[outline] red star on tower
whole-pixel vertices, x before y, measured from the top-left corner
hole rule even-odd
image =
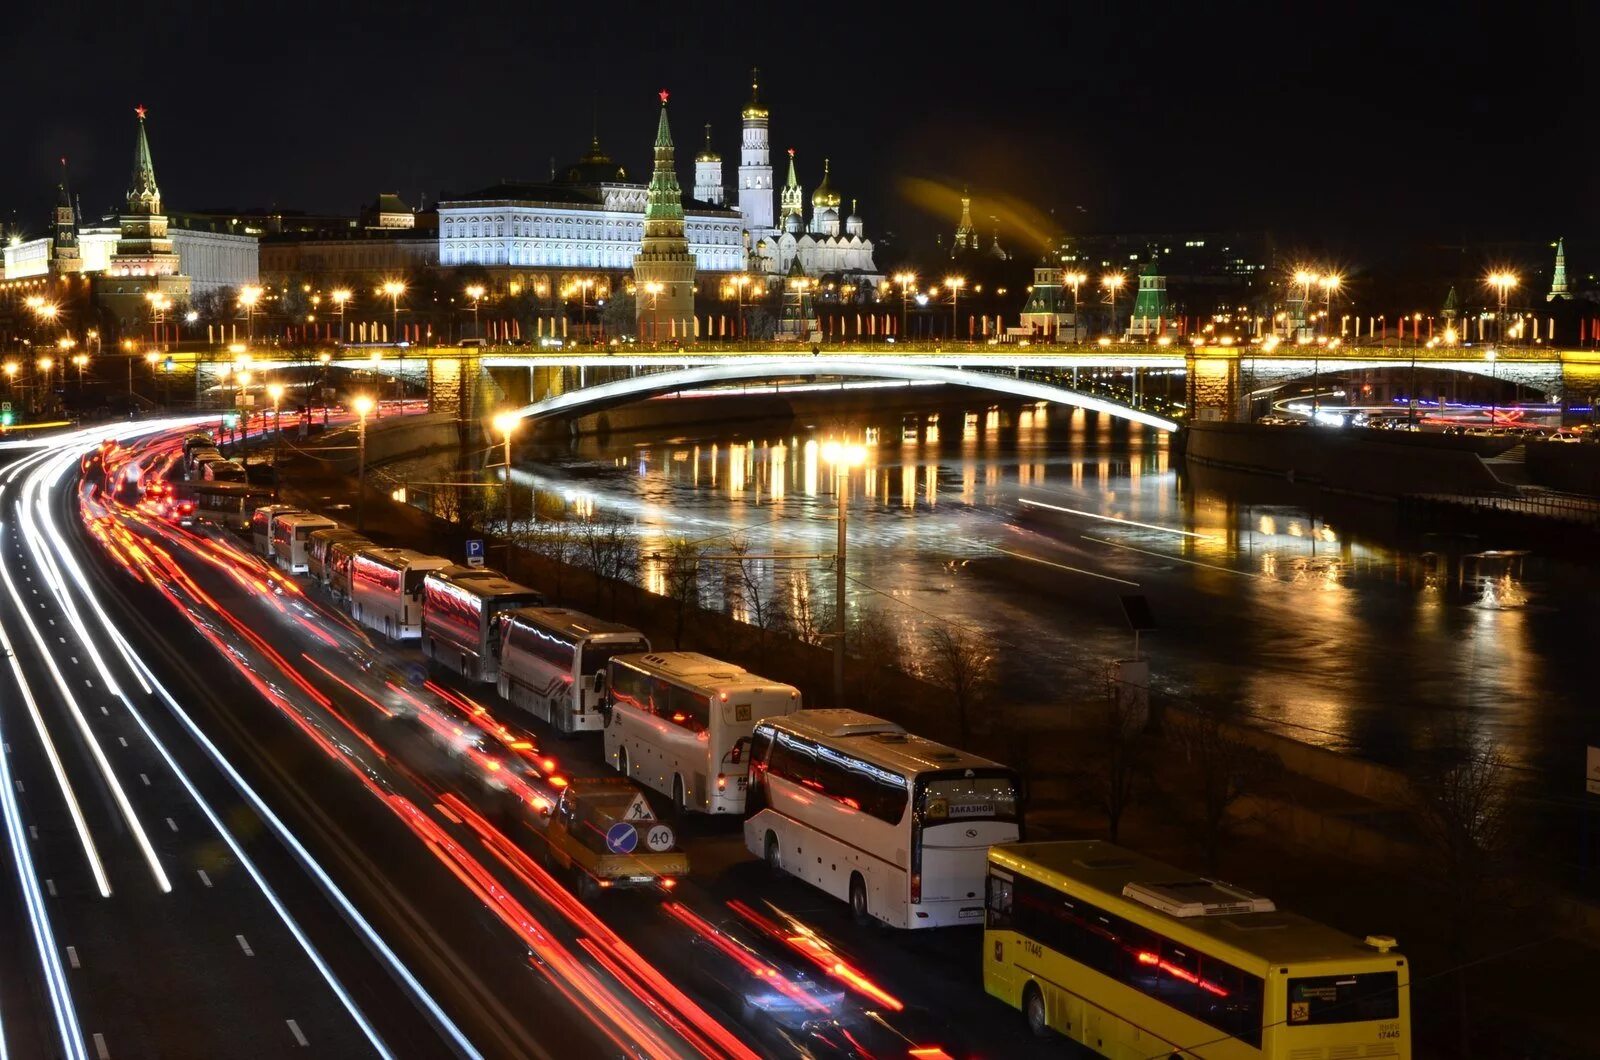
[[[658,95],[663,105],[664,105],[668,102],[669,94],[668,90],[663,89],[659,91]]]
[[[146,117],[147,109],[142,105],[138,105],[135,109],[136,114],[139,119],[142,120]]]

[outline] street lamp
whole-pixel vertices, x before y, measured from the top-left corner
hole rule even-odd
[[[279,448],[281,440],[281,400],[285,392],[284,385],[277,383],[271,383],[265,388],[273,404],[274,420],[274,436],[272,465],[273,471],[274,499],[277,498],[280,478],[279,471]]]
[[[1342,286],[1342,277],[1337,274],[1328,274],[1320,277],[1317,282],[1323,291],[1325,300],[1324,313],[1324,335],[1331,335],[1331,300],[1333,296]]]
[[[84,382],[83,373],[86,365],[89,359],[86,355],[80,353],[72,356],[72,363],[78,370],[79,395],[81,401],[83,392]]]
[[[836,706],[844,706],[844,666],[845,662],[847,578],[846,569],[849,470],[864,465],[867,450],[860,444],[847,444],[831,441],[823,445],[822,456],[834,469],[837,510],[837,541],[835,562],[836,584],[834,661],[834,697]]]
[[[1497,350],[1489,349],[1485,354],[1486,360],[1490,363],[1492,380],[1490,428],[1494,426],[1498,410]]]
[[[745,325],[743,297],[745,288],[751,283],[753,278],[749,274],[741,273],[730,278],[729,283],[735,292],[738,315],[738,323],[737,334],[740,338],[744,337],[746,329]]]
[[[521,417],[510,411],[495,414],[492,421],[494,429],[502,434],[504,450],[504,460],[503,465],[506,566],[510,570],[512,517],[512,482],[510,477],[511,463],[511,438],[520,423]]]
[[[370,396],[363,394],[353,397],[352,407],[358,416],[358,478],[356,512],[356,527],[358,531],[364,531],[365,454],[366,417],[371,413],[374,407],[374,401]]]
[[[1121,272],[1101,276],[1101,286],[1107,290],[1111,314],[1110,333],[1114,338],[1117,328],[1116,300],[1118,292],[1126,282],[1126,277]]]
[[[263,293],[263,289],[255,285],[246,285],[240,289],[238,298],[239,304],[245,308],[247,315],[247,344],[253,344],[253,316],[254,310]]]
[[[900,340],[905,341],[908,322],[908,295],[910,287],[915,283],[916,278],[915,274],[907,271],[896,274],[893,281],[901,286],[902,316],[902,326]]]
[[[652,322],[652,331],[651,340],[653,344],[658,341],[658,295],[664,291],[664,286],[656,281],[649,281],[644,286],[644,290],[651,296]]]
[[[1074,344],[1078,344],[1080,340],[1079,333],[1079,294],[1080,286],[1089,280],[1086,273],[1069,271],[1064,274],[1063,281],[1072,291],[1074,309],[1073,314],[1073,332]]]
[[[152,404],[154,400],[154,383],[157,364],[162,356],[157,351],[147,351],[144,357],[151,375],[152,385]],[[133,361],[133,357],[130,351],[129,362],[130,372],[129,393],[131,398],[133,391],[131,379],[131,368]]]
[[[47,404],[50,400],[51,388],[50,374],[54,364],[54,359],[48,356],[41,356],[36,363],[43,376],[43,399]]]
[[[965,284],[965,278],[958,276],[948,276],[945,281],[945,285],[951,291],[952,307],[952,341],[958,340],[958,305],[959,291]]]
[[[578,290],[580,297],[580,327],[586,342],[588,338],[587,323],[587,298],[590,291],[595,285],[595,279],[585,277],[574,282],[573,287]]]
[[[1490,273],[1485,283],[1496,290],[1498,298],[1497,331],[1497,338],[1501,345],[1505,345],[1505,317],[1508,291],[1519,283],[1518,277],[1510,271],[1501,270]]]
[[[481,339],[481,327],[479,315],[479,303],[486,292],[484,287],[480,284],[471,284],[465,288],[466,295],[472,299],[472,310],[474,317],[474,338]]]
[[[407,289],[405,284],[398,280],[386,280],[381,287],[381,292],[391,297],[392,303],[392,317],[391,342],[399,343],[398,320],[398,299]]]
[[[346,304],[352,296],[352,291],[343,288],[332,291],[331,296],[336,305],[339,318],[339,331],[338,344],[343,345],[345,341],[345,314]]]

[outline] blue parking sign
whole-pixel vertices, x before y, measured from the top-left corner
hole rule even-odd
[[[485,554],[484,541],[480,539],[469,539],[466,543],[466,549],[467,565],[480,568],[485,562]]]

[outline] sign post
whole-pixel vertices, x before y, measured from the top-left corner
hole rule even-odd
[[[467,564],[472,567],[482,567],[485,563],[485,556],[484,541],[480,539],[469,539],[466,543],[466,556]]]

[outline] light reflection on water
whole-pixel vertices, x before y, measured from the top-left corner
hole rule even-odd
[[[1117,596],[1134,592],[1148,597],[1162,628],[1144,639],[1158,692],[1222,696],[1287,725],[1299,737],[1401,762],[1440,717],[1457,713],[1520,760],[1537,767],[1581,737],[1588,682],[1579,645],[1592,640],[1591,575],[1537,563],[1526,571],[1467,572],[1451,559],[1398,550],[1341,520],[1281,502],[1270,483],[1180,480],[1165,437],[1083,412],[1040,407],[847,417],[825,428],[783,423],[744,436],[578,442],[575,449],[524,454],[515,476],[517,512],[529,510],[528,490],[563,499],[573,514],[616,513],[636,522],[646,554],[679,537],[700,541],[715,554],[742,538],[753,553],[801,557],[834,552],[834,473],[821,454],[830,438],[871,439],[863,466],[849,471],[851,607],[878,607],[901,632],[911,655],[929,624],[946,619],[981,629],[1000,647],[1004,699],[1046,703],[1088,699],[1105,662],[1132,649]],[[793,612],[813,616],[832,607],[834,578],[827,558],[779,558],[759,563],[766,590]],[[1018,518],[1022,496],[1101,517]],[[640,578],[654,592],[666,587],[661,562],[645,560]]]

